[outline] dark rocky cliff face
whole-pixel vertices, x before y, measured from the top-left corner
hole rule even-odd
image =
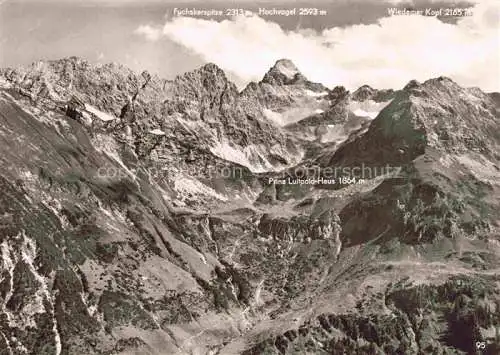
[[[137,74],[117,64],[95,66],[75,57],[16,69],[0,70],[0,353],[19,354],[478,354],[476,343],[485,343],[482,353],[498,354],[500,240],[498,107],[493,96],[476,89],[464,89],[445,77],[411,84],[398,91],[378,91],[364,86],[352,94],[340,86],[331,90],[307,80],[289,60],[279,60],[259,83],[252,83],[240,93],[217,66],[209,64],[168,82],[146,72]],[[270,184],[270,179],[318,177],[341,166],[351,168],[338,174],[350,178],[354,167],[367,168],[361,182],[328,184]],[[361,117],[352,111],[352,102],[388,102],[375,118]]]
[[[378,90],[373,88],[368,85],[364,85],[353,92],[353,99],[359,101],[372,100],[376,102],[386,101],[391,99],[395,97],[396,92],[392,89],[382,90]]]

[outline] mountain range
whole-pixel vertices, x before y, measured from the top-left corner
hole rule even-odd
[[[76,56],[52,61],[40,61],[26,67],[0,69],[0,325],[0,354],[498,354],[500,350],[500,94],[462,87],[447,77],[409,82],[405,87],[387,91],[364,86],[352,92],[341,86],[331,88],[308,80],[290,59],[279,59],[262,78],[239,91],[220,68],[211,63],[168,81],[148,72],[137,73],[119,64],[94,65]]]

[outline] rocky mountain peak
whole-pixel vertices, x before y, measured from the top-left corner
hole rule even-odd
[[[426,89],[427,90],[450,91],[450,90],[454,91],[458,91],[465,90],[451,79],[447,77],[443,76],[439,76],[441,77],[434,78],[427,80],[423,83],[422,84],[422,88]],[[465,89],[466,91],[469,89]],[[481,92],[481,90],[478,91]]]
[[[224,71],[216,65],[212,63],[208,63],[197,69],[179,76],[175,79],[173,84],[177,91],[179,91],[183,93],[196,91],[195,95],[201,95],[201,91],[210,96],[219,95],[224,91],[228,92],[231,96],[235,96],[239,93],[236,87],[231,81],[229,81]]]
[[[240,94],[240,98],[246,103],[247,107],[253,107],[262,112],[270,120],[279,125],[284,125],[298,121],[308,116],[321,112],[327,109],[328,103],[327,97],[330,90],[322,84],[310,81],[302,74],[294,63],[288,59],[280,59],[273,65],[260,82],[250,82]],[[255,102],[260,104],[256,107]]]
[[[67,102],[72,96],[77,95],[88,103],[108,112],[119,115],[121,109],[137,91],[145,83],[145,79],[128,68],[117,63],[99,64],[92,64],[85,60],[77,57],[70,57],[57,60],[39,61],[27,67],[8,68],[1,71],[0,75],[24,95],[38,102],[46,100],[60,104]]]
[[[403,89],[405,91],[411,90],[412,89],[417,88],[421,85],[420,84],[417,80],[412,80],[408,82]]]
[[[353,93],[353,99],[359,101],[363,101],[367,99],[368,97],[372,96],[375,91],[375,89],[374,89],[368,85],[364,85],[360,87],[355,91]]]
[[[287,85],[295,83],[301,79],[305,79],[299,70],[296,66],[291,60],[287,59],[279,59],[273,66],[265,75],[262,82],[277,85]]]
[[[487,157],[493,157],[500,144],[497,134],[497,128],[498,113],[491,97],[478,89],[463,88],[447,77],[439,77],[420,83],[413,79],[402,90],[394,92],[392,100],[373,121],[366,133],[339,149],[331,162],[345,164],[355,164],[361,160],[375,165],[385,161],[394,164],[407,163],[424,153],[426,149],[434,149],[447,154],[461,154],[472,151],[483,154]]]
[[[278,59],[274,65],[271,69],[271,71],[281,73],[290,77],[293,77],[295,74],[300,73],[298,69],[294,63],[289,59]]]
[[[375,89],[368,85],[363,85],[353,92],[352,97],[353,100],[362,102],[368,100],[372,100],[376,102],[382,102],[387,101],[393,98],[395,93],[392,89],[385,90],[381,90]]]
[[[336,86],[334,89],[329,92],[328,97],[330,100],[337,101],[341,99],[345,99],[349,95],[349,91],[343,86]]]
[[[224,70],[220,68],[220,67],[213,63],[208,63],[190,72],[184,74],[184,76],[190,77],[199,76],[205,78],[209,78],[218,80],[225,81],[227,82],[228,80],[224,71]]]

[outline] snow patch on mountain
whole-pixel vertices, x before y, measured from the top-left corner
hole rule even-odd
[[[55,312],[53,304],[54,301],[51,293],[49,284],[53,282],[52,273],[49,279],[40,274],[35,266],[37,255],[37,249],[35,241],[23,233],[21,235],[21,247],[17,254],[12,247],[6,243],[1,246],[2,255],[4,262],[13,277],[14,269],[14,261],[24,263],[27,269],[26,271],[34,279],[33,283],[39,285],[32,294],[24,298],[23,305],[17,312],[13,313],[5,312],[8,316],[9,326],[18,328],[22,331],[28,327],[37,327],[36,319],[38,314],[51,312],[52,318],[52,335],[54,336],[55,350],[54,354],[59,355],[62,348],[60,335],[58,330],[56,317],[53,316]],[[14,284],[11,281],[10,285],[12,292]],[[12,293],[6,294],[10,298]]]
[[[2,76],[0,76],[0,87],[3,88],[7,89],[12,87],[12,84],[8,81]]]
[[[181,126],[181,127],[190,132],[197,130],[201,128],[205,128],[205,126],[202,122],[194,120],[186,119],[183,118],[181,114],[177,113],[176,113],[172,116]]]
[[[296,164],[305,156],[303,151],[296,152],[293,154],[284,149],[278,145],[267,147],[263,145],[249,145],[245,147],[233,146],[225,140],[221,142],[216,142],[215,145],[210,148],[211,153],[222,159],[236,163],[246,167],[254,173],[261,173],[274,171],[278,171],[286,167],[281,164],[277,165],[273,165],[267,158],[269,154],[280,156],[288,162],[286,166],[290,166]]]
[[[165,135],[165,132],[160,129],[156,128],[154,129],[149,131],[149,133],[154,134],[152,135],[163,136]]]
[[[375,111],[369,112],[362,109],[357,109],[353,111],[352,112],[357,116],[364,117],[368,117],[372,119],[373,119],[378,115],[379,111]]]
[[[115,117],[111,115],[106,113],[99,110],[93,106],[89,104],[85,103],[85,110],[86,110],[91,113],[96,117],[102,120],[103,121],[109,121],[117,119]]]
[[[13,293],[14,289],[14,284],[13,282],[14,278],[14,274],[13,274],[15,266],[14,251],[6,239],[0,245],[0,249],[2,257],[2,263],[1,261],[2,268],[9,276],[8,281],[9,279],[9,286],[4,295],[4,299],[2,303],[2,311],[7,315],[7,319],[10,323],[10,312],[7,311],[7,303],[11,297]]]
[[[289,61],[284,60],[280,60],[275,64],[274,69],[275,71],[280,73],[284,75],[289,79],[294,79],[295,75],[299,73],[298,69]]]
[[[275,112],[269,109],[263,109],[263,113],[265,117],[266,118],[272,122],[279,126],[284,126],[286,123],[284,121],[283,115],[277,112]]]
[[[230,145],[226,140],[222,142],[217,142],[214,146],[210,148],[211,153],[222,159],[236,163],[244,166],[254,173],[260,173],[273,170],[273,165],[261,154],[266,151],[254,145],[250,145],[243,148],[240,147],[236,148]],[[260,152],[261,149],[264,152]]]
[[[190,197],[196,195],[201,195],[215,198],[222,201],[227,201],[228,199],[224,196],[218,193],[213,189],[199,181],[194,178],[189,177],[185,175],[178,175],[174,181],[174,190],[180,194],[179,200],[183,201],[186,197]],[[191,196],[185,196],[190,194]]]
[[[338,144],[342,143],[344,141],[348,138],[348,135],[345,130],[344,126],[340,124],[335,124],[337,125],[327,125],[325,128],[325,132],[321,135],[320,140],[321,143],[326,143],[335,142]]]
[[[324,110],[320,108],[317,108],[317,104],[312,106],[304,106],[291,108],[287,110],[280,113],[268,109],[264,109],[263,113],[266,118],[275,124],[281,127],[295,123],[300,121],[310,116],[315,114],[319,114],[324,112]]]
[[[311,90],[307,89],[303,92],[305,92],[305,95],[312,97],[323,97],[329,94],[325,91],[319,92],[315,92]]]
[[[359,101],[351,101],[349,105],[349,110],[357,116],[363,117],[367,117],[373,119],[379,114],[381,110],[387,106],[392,100],[387,101],[383,102],[376,102],[372,100],[366,100],[361,102]]]

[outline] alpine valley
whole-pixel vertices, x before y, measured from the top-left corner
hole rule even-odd
[[[110,354],[247,354],[499,354],[500,346],[500,93],[486,93],[477,88],[464,88],[446,77],[410,82],[403,88],[381,91],[365,85],[352,92],[341,86],[331,88],[308,80],[289,59],[278,60],[262,78],[239,91],[220,68],[211,63],[168,81],[147,72],[138,74],[118,64],[94,65],[78,57],[40,62],[24,68],[0,68],[0,354]],[[329,183],[274,183],[312,179]]]

